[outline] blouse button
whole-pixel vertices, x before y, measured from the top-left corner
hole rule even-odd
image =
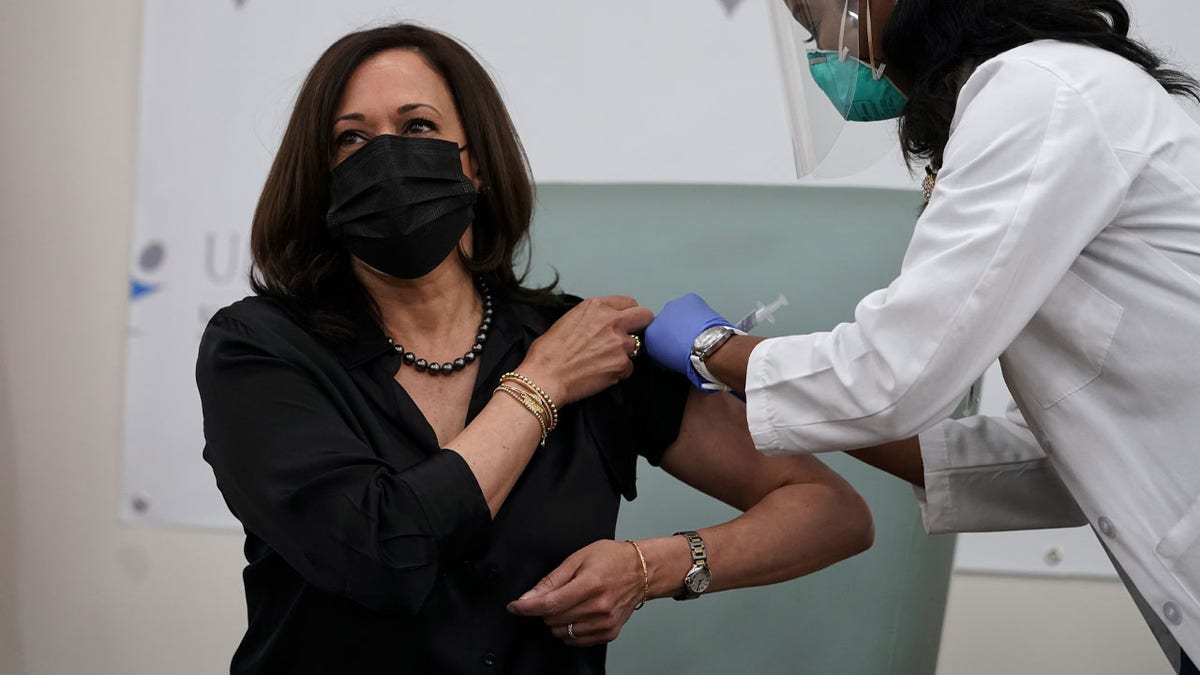
[[[490,667],[495,665],[496,659],[496,655],[490,652],[484,655],[483,660],[484,665]]]
[[[1163,607],[1163,617],[1172,625],[1177,626],[1182,623],[1182,612],[1176,604],[1172,602],[1167,602]]]

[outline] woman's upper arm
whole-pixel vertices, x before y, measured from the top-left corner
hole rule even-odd
[[[784,485],[803,483],[821,484],[851,493],[853,489],[840,476],[810,455],[766,456],[756,450],[747,427],[744,404],[732,396],[724,394],[711,394],[692,391],[687,401],[678,436],[663,456],[661,466],[675,477],[695,488],[743,511],[751,507],[771,491]]]
[[[418,607],[433,585],[441,559],[458,560],[486,537],[491,520],[477,484],[462,458],[451,452],[439,452],[400,471],[381,458],[355,430],[316,376],[276,353],[271,344],[238,322],[215,322],[205,334],[197,363],[197,381],[204,413],[205,457],[230,508],[250,532],[258,536],[315,586],[381,610],[412,611]]]

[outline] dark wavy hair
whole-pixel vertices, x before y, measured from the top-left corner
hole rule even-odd
[[[498,292],[545,304],[557,303],[556,282],[535,290],[523,286],[529,264],[519,274],[515,268],[518,254],[528,250],[534,190],[527,158],[498,89],[478,60],[461,44],[440,32],[410,24],[395,24],[352,33],[338,40],[319,57],[301,88],[277,154],[270,169],[253,218],[251,238],[251,287],[255,293],[281,301],[316,333],[334,339],[347,337],[352,332],[351,309],[356,305],[378,316],[377,308],[353,275],[349,253],[328,232],[324,219],[329,206],[330,161],[335,152],[331,131],[337,104],[354,69],[374,55],[393,48],[419,52],[448,85],[487,194],[476,206],[472,258],[458,251],[468,269]]]
[[[1147,47],[1129,37],[1130,15],[1120,0],[902,0],[897,2],[883,32],[883,50],[890,64],[912,80],[908,103],[900,120],[900,141],[910,167],[918,160],[928,160],[935,169],[940,168],[962,80],[962,68],[977,65],[1001,53],[1027,43],[1047,39],[1086,44],[1112,52],[1140,66],[1172,94],[1187,96],[1200,102],[1200,84],[1188,74],[1166,67],[1163,60]]]

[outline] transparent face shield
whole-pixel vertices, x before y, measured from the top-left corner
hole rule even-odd
[[[847,118],[861,116],[863,87],[876,87],[884,67],[877,69],[869,66],[880,54],[880,46],[875,44],[869,28],[871,18],[859,12],[870,12],[868,1],[861,0],[770,0],[770,17],[779,58],[798,177],[837,178],[853,175],[878,162],[893,144],[893,125],[886,123],[847,122]]]

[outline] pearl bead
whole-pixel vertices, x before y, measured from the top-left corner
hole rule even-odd
[[[482,281],[478,281],[478,288],[481,295],[483,304],[483,314],[472,349],[457,359],[443,363],[430,362],[416,357],[415,353],[408,351],[389,337],[388,342],[401,357],[403,364],[414,367],[417,371],[448,375],[465,368],[476,361],[483,350],[483,345],[487,341],[494,314],[493,302],[486,285]]]

